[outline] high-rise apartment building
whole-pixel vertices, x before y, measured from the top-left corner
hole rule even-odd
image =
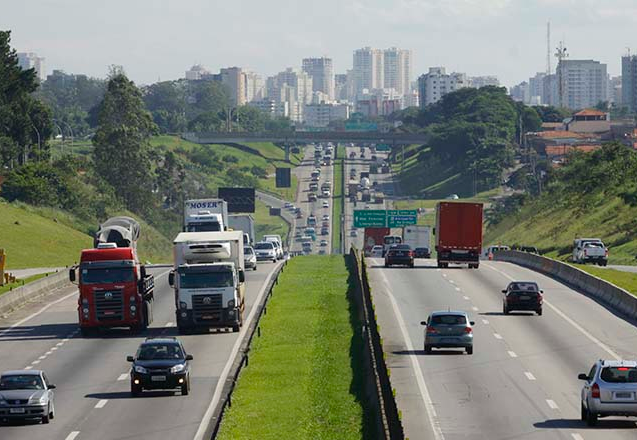
[[[627,56],[622,57],[622,72],[621,85],[622,97],[621,102],[622,106],[627,107],[632,112],[637,112],[637,55]]]
[[[302,70],[312,77],[313,91],[322,93],[328,96],[328,100],[333,100],[335,95],[335,83],[333,67],[333,63],[331,58],[322,57],[320,58],[306,58],[302,60]]]
[[[18,64],[21,69],[26,70],[33,68],[35,71],[37,77],[40,81],[44,81],[46,78],[45,62],[45,58],[41,57],[38,57],[36,53],[17,53]]]
[[[230,90],[230,101],[232,106],[240,106],[246,104],[246,90],[245,77],[244,73],[240,67],[229,67],[220,69],[221,82]]]
[[[313,94],[312,77],[305,72],[292,68],[288,68],[274,76],[267,79],[266,84],[267,93],[268,97],[278,102],[287,102],[289,109],[289,118],[295,121],[303,121],[303,110],[305,105],[311,102]]]
[[[362,93],[364,89],[370,90],[373,89],[382,89],[384,86],[384,54],[382,50],[366,47],[353,52],[353,71],[355,94],[358,95]]]
[[[475,77],[469,77],[468,79],[469,87],[475,88],[479,88],[487,86],[495,86],[500,87],[500,82],[496,76],[477,76]]]
[[[189,69],[185,72],[185,76],[186,80],[194,81],[203,79],[211,74],[202,65],[196,64]]]
[[[248,72],[244,72],[245,80],[245,102],[248,103],[253,101],[260,100],[264,97],[265,91],[264,93],[265,86],[264,82],[261,76],[254,72]]]
[[[454,72],[447,75],[445,67],[432,67],[427,74],[421,75],[418,80],[419,90],[420,107],[423,108],[441,99],[446,94],[464,88],[469,87],[469,83],[466,74]]]
[[[405,97],[410,94],[410,85],[412,73],[412,55],[410,50],[399,49],[394,47],[383,51],[383,88],[392,88],[397,92]]]
[[[607,66],[597,61],[591,60],[569,60],[567,59],[560,62],[557,68],[558,105],[572,109],[581,109],[593,107],[601,101],[607,101],[608,83]]]

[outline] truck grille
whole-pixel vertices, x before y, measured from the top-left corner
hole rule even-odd
[[[96,308],[96,319],[99,321],[123,320],[123,290],[109,290],[107,291],[98,291],[94,292],[94,300]]]
[[[193,317],[195,321],[218,321],[222,319],[222,294],[211,294],[209,295],[193,295]]]

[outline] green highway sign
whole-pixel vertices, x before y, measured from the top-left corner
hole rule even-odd
[[[378,124],[371,122],[345,122],[345,131],[378,131]]]
[[[360,228],[369,227],[387,227],[394,228],[417,224],[417,210],[354,210],[354,227]]]
[[[376,150],[379,151],[390,151],[390,149],[391,149],[389,144],[377,144],[376,146]]]

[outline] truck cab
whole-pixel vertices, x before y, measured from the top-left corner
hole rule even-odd
[[[398,235],[386,235],[383,239],[383,256],[386,256],[385,255],[391,246],[395,244],[402,244],[403,242],[402,236]]]
[[[185,227],[185,232],[217,232],[225,230],[222,217],[220,214],[215,214],[208,211],[200,211],[199,213],[188,216]]]

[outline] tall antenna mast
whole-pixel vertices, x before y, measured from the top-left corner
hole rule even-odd
[[[551,25],[549,20],[547,23],[547,52],[546,57],[547,55],[546,64],[546,76],[551,75],[551,43],[550,39],[551,35]]]
[[[567,49],[564,46],[562,41],[560,41],[560,45],[557,47],[555,55],[558,59],[557,73],[558,75],[558,87],[559,103],[560,107],[564,107],[563,97],[564,91],[563,76],[562,69],[563,71],[562,61],[568,57]]]

